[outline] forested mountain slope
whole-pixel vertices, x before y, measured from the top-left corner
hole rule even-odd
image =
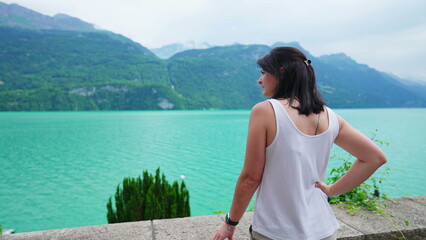
[[[68,19],[65,25],[57,24],[55,18],[42,15],[14,4],[10,5],[0,3],[0,111],[63,110],[124,110],[147,109],[249,109],[256,103],[265,99],[256,81],[260,75],[260,70],[256,64],[256,60],[268,52],[272,47],[285,45],[297,47],[306,52],[316,70],[318,84],[329,106],[346,108],[361,107],[426,107],[425,86],[403,84],[398,79],[356,62],[343,53],[317,57],[313,56],[296,42],[286,43],[277,43],[272,46],[262,45],[236,45],[184,51],[176,54],[167,60],[160,59],[146,48],[123,36],[106,31],[98,31],[92,25],[68,16],[61,16]]]

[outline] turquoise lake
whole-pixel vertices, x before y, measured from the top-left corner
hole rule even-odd
[[[106,203],[124,177],[140,175],[144,169],[153,173],[158,166],[169,181],[180,180],[182,174],[190,192],[191,208],[192,216],[211,215],[216,211],[228,211],[232,199],[235,183],[243,163],[249,115],[249,110],[221,111],[138,111],[82,112],[0,112],[0,223],[4,229],[12,228],[19,232],[65,228],[91,225],[106,224]],[[390,173],[385,183],[385,191],[392,197],[426,195],[426,109],[336,109],[335,111],[355,127],[368,136],[378,128],[377,139],[391,143],[387,146],[381,146],[388,158],[387,166],[391,168]],[[339,165],[339,161],[332,158],[328,168]],[[334,147],[333,153],[339,155],[343,154],[341,149]]]

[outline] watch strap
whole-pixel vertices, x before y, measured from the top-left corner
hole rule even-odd
[[[229,216],[229,213],[227,213],[225,217],[225,222],[230,225],[233,226],[237,226],[239,222],[232,221]]]

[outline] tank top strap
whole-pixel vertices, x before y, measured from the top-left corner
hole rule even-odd
[[[299,133],[297,135],[301,135],[309,137],[316,137],[324,134],[312,135],[307,135],[301,132],[297,127],[287,112],[284,107],[278,100],[274,99],[267,100],[272,104],[274,110],[276,122],[277,130],[277,136],[280,130],[284,128],[287,134],[292,133]],[[326,106],[323,106],[327,109],[329,128],[325,131],[332,134],[334,140],[337,136],[339,131],[339,124],[337,116],[335,112],[331,109]]]
[[[334,141],[334,140],[337,136],[339,132],[340,128],[340,127],[337,115],[333,110],[327,107],[326,107],[329,119],[329,130],[333,136],[333,143]]]
[[[283,120],[286,114],[286,113],[283,107],[279,101],[275,99],[269,99],[268,101],[270,102],[274,110],[275,118],[276,122],[277,130],[280,129],[281,122],[282,124],[282,118]]]

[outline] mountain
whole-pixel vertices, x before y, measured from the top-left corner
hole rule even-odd
[[[251,108],[255,103],[264,99],[261,95],[260,89],[256,81],[258,79],[260,71],[256,64],[256,60],[267,52],[270,48],[265,45],[232,45],[234,46],[217,47],[201,50],[190,50],[178,53],[168,60],[168,66],[170,81],[176,91],[180,92],[183,96],[192,99],[197,99],[204,108],[236,109],[240,108],[247,109]]]
[[[291,42],[286,43],[284,42],[277,42],[271,45],[271,49],[277,47],[284,46],[293,47],[298,49],[302,51],[307,57],[309,59],[313,58],[313,55],[308,51],[301,46],[298,42],[293,41]]]
[[[182,51],[165,60],[159,58],[148,49],[123,36],[111,32],[94,30],[87,31],[75,30],[82,24],[78,21],[66,26],[56,25],[55,29],[42,24],[29,23],[25,26],[17,26],[10,8],[18,9],[22,12],[30,13],[47,22],[54,22],[55,17],[41,16],[13,4],[6,8],[3,3],[0,13],[3,19],[0,26],[0,111],[67,110],[128,110],[151,109],[249,109],[256,103],[265,99],[256,81],[260,75],[256,60],[268,52],[274,46],[288,45],[298,47],[308,55],[315,69],[319,87],[330,107],[426,107],[425,86],[410,86],[392,76],[358,63],[343,53],[314,57],[296,42],[286,43],[277,43],[272,46],[262,45],[245,45],[235,44],[231,46],[215,47]],[[67,20],[73,17],[63,16]]]
[[[93,24],[85,22],[77,18],[64,14],[59,13],[52,17],[45,15],[39,13],[16,4],[7,4],[0,2],[0,26],[17,27],[26,29],[51,30],[71,31],[86,32],[97,32],[107,34],[112,38],[125,42],[132,42],[131,40],[121,35],[109,31],[97,29]]]
[[[315,67],[318,78],[320,88],[327,100],[333,103],[332,105],[339,107],[408,107],[425,106],[426,100],[416,95],[400,82],[386,74],[380,72],[364,64],[360,64],[341,52],[340,54],[325,55],[314,59],[318,61],[317,66],[313,65]]]
[[[405,79],[403,79],[399,77],[392,74],[387,73],[383,73],[392,79],[399,81],[404,87],[408,89],[422,99],[426,101],[426,82],[422,82],[412,81]]]
[[[47,16],[23,7],[16,4],[7,4],[0,2],[0,25],[12,26],[16,27],[38,29],[52,29],[63,30],[86,31],[94,31],[95,29],[94,25],[84,22],[77,18],[69,16],[65,14],[58,14],[53,17]]]
[[[92,32],[84,32],[49,30],[32,30],[0,27],[0,49],[4,49],[0,54],[0,110],[80,110],[125,109],[155,109],[170,108],[171,104],[160,104],[174,101],[173,106],[178,106],[183,99],[174,92],[168,83],[167,65],[148,50],[137,43],[125,42],[112,38],[107,34]]]
[[[160,58],[164,59],[168,59],[169,58],[175,54],[186,50],[197,49],[204,49],[208,48],[213,47],[213,46],[207,43],[197,43],[193,41],[189,41],[191,42],[181,43],[177,43],[166,45],[162,47],[158,48],[154,48],[150,49],[152,52]]]
[[[315,69],[319,88],[330,106],[343,108],[366,107],[410,107],[425,106],[426,99],[414,94],[409,88],[390,76],[382,73],[363,64],[359,64],[349,57],[343,54],[336,54],[317,57],[313,56],[296,42],[290,43],[277,43],[271,47],[264,45],[236,45],[224,47],[218,47],[202,50],[190,50],[179,53],[170,58],[168,66],[170,81],[183,96],[190,98],[200,98],[204,96],[203,100],[209,107],[230,108],[248,108],[261,99],[256,81],[259,75],[259,69],[255,62],[260,57],[267,53],[272,47],[281,46],[291,46],[299,48],[307,54]],[[216,91],[211,92],[212,88]],[[187,76],[183,78],[178,76]]]

